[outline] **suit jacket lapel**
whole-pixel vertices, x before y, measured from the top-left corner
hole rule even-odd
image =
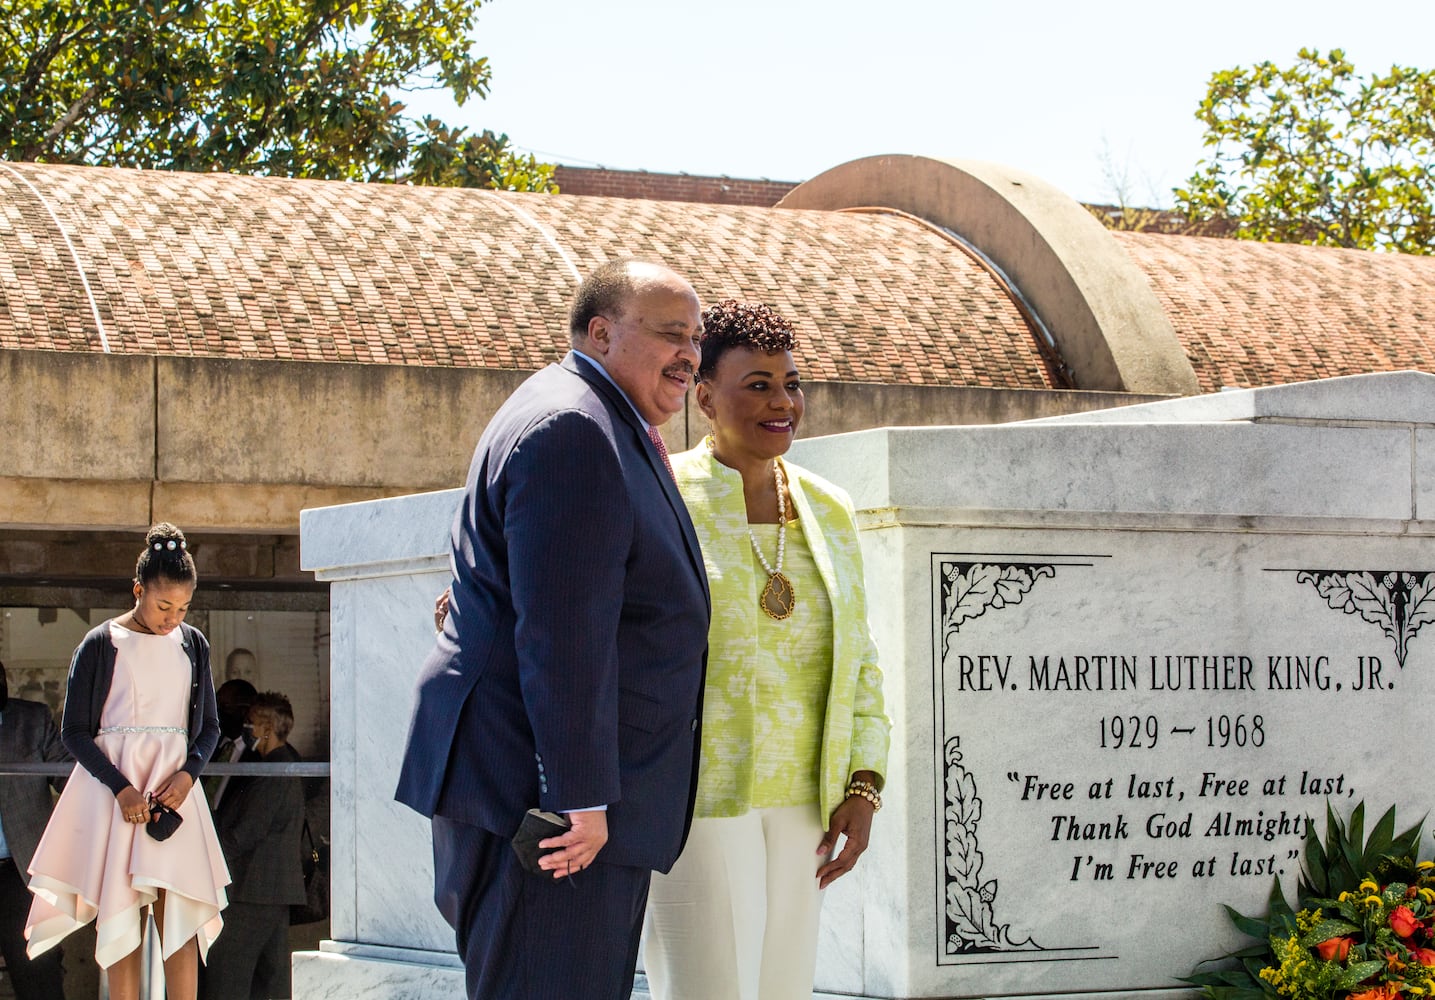
[[[705,594],[709,599],[707,578],[697,537],[686,506],[678,492],[676,483],[646,432],[631,404],[603,374],[592,370],[592,366],[584,359],[571,352],[563,359],[562,366],[585,380],[599,392],[618,416],[632,431],[679,522],[691,564],[701,583]]]

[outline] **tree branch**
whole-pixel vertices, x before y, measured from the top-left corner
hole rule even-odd
[[[100,92],[100,84],[96,83],[90,86],[69,108],[65,113],[42,137],[41,143],[46,152],[50,151],[51,144],[76,120],[84,109]]]
[[[71,44],[81,39],[93,26],[93,22],[85,21],[72,14],[70,20],[63,25],[57,25],[56,33],[43,46],[39,46],[27,63],[17,106],[39,90],[44,76],[53,60]],[[79,20],[78,27],[67,33],[65,28]]]

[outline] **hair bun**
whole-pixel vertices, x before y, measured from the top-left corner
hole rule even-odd
[[[176,526],[168,522],[161,522],[152,526],[147,532],[145,541],[147,547],[155,551],[170,551],[183,550],[187,548],[186,540],[183,532]]]
[[[153,525],[146,533],[144,546],[136,562],[135,582],[146,586],[157,579],[193,583],[197,582],[197,572],[192,555],[187,550],[187,543],[183,532],[170,522],[160,522]]]

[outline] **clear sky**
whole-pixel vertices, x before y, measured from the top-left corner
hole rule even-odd
[[[485,0],[479,15],[477,51],[491,59],[492,95],[463,107],[415,93],[409,103],[454,124],[506,132],[515,145],[553,163],[799,181],[862,155],[902,153],[997,161],[1037,175],[1084,202],[1113,202],[1119,177],[1130,204],[1169,206],[1171,189],[1188,178],[1203,154],[1201,125],[1193,117],[1213,71],[1266,60],[1290,65],[1300,47],[1343,48],[1362,76],[1400,65],[1435,68],[1435,0],[1261,0],[1172,3],[1167,0],[866,0],[731,0],[697,3],[686,0]]]

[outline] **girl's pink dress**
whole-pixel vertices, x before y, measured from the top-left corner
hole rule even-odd
[[[142,907],[156,900],[159,889],[168,890],[160,936],[165,959],[196,934],[202,957],[224,925],[219,912],[226,906],[229,875],[202,790],[196,784],[179,809],[183,822],[169,839],[162,842],[150,837],[142,824],[126,823],[111,790],[77,763],[59,799],[30,865],[30,888],[34,896],[26,927],[29,955],[36,956],[91,920],[97,920],[96,960],[107,968],[140,946]],[[113,680],[102,713],[96,744],[141,793],[151,792],[186,762],[191,665],[178,629],[164,636],[133,632],[112,621],[109,632],[117,651]]]

